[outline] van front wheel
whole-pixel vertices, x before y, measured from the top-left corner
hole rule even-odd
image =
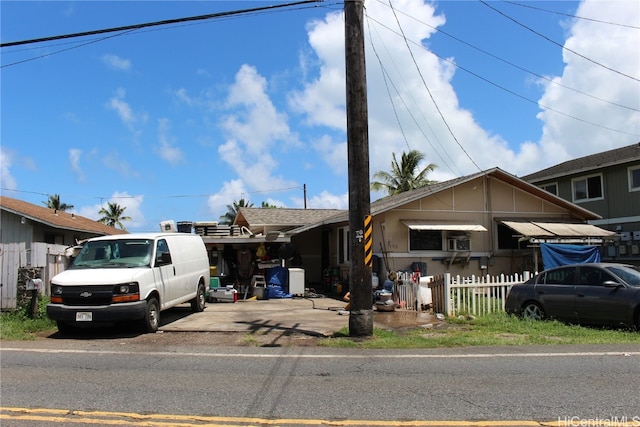
[[[192,301],[191,299],[191,308],[193,312],[201,312],[204,310],[205,306],[205,289],[203,284],[199,284],[198,287],[197,291],[196,296]]]
[[[141,326],[144,332],[151,333],[157,332],[159,325],[160,312],[159,307],[158,300],[152,296],[147,302],[146,308],[145,315],[141,322]]]

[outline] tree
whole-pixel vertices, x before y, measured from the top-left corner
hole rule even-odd
[[[127,230],[126,229],[121,221],[131,220],[131,217],[123,215],[127,207],[122,207],[116,203],[107,202],[107,210],[103,206],[98,213],[103,216],[98,220],[98,222],[114,227],[117,225],[123,230]]]
[[[277,206],[276,205],[272,205],[267,202],[263,201],[261,203],[261,208],[277,208]]]
[[[424,159],[424,155],[420,152],[416,150],[412,150],[407,153],[403,152],[399,164],[394,153],[393,154],[393,160],[391,164],[392,172],[378,171],[372,176],[379,181],[371,182],[371,189],[375,191],[386,189],[389,195],[393,195],[418,188],[433,184],[438,181],[427,180],[427,174],[435,169],[437,165],[431,163],[417,173],[416,172],[420,162]]]
[[[220,217],[220,224],[225,224],[230,225],[234,222],[240,208],[245,207],[251,207],[254,205],[248,201],[245,201],[243,198],[238,201],[234,201],[232,205],[227,205],[228,212],[221,216]]]
[[[49,208],[52,209],[60,211],[65,211],[74,209],[74,206],[65,203],[61,203],[59,194],[53,194],[55,195],[50,195],[47,201],[42,203]]]

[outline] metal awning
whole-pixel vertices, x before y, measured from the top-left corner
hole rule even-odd
[[[437,223],[421,220],[401,220],[402,223],[406,225],[409,229],[414,230],[423,230],[446,231],[474,231],[478,232],[482,231],[486,232],[488,230],[481,225],[477,224],[469,224],[451,223],[447,224]]]
[[[601,238],[614,237],[616,233],[590,224],[578,223],[561,223],[547,222],[525,221],[500,221],[505,225],[524,237],[531,238]]]

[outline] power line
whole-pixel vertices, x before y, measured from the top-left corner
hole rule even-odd
[[[274,9],[300,5],[304,4],[321,2],[324,0],[304,0],[296,2],[279,5],[274,5],[248,9],[230,11],[180,18],[152,22],[90,31],[61,35],[11,42],[1,43],[0,47],[6,47],[37,43],[56,40],[115,32],[133,30],[149,27],[167,25],[178,23],[211,19]]]
[[[636,81],[640,81],[640,79],[627,74],[613,68],[607,66],[575,51],[535,30],[525,25],[517,20],[513,18],[501,11],[490,5],[484,0],[479,0],[479,2],[502,16],[520,26],[526,29],[543,38],[553,44],[558,46],[563,49],[574,54],[596,65],[606,69],[620,75]]]
[[[408,49],[413,62],[428,93],[434,105],[442,120],[449,132],[453,139],[467,157],[480,172],[482,170],[479,166],[473,159],[459,141],[444,116],[426,82],[421,72],[413,54],[411,50],[407,39],[401,26],[394,8],[393,7],[390,0],[389,1],[389,5],[393,13],[398,26],[402,34],[401,35]]]
[[[542,109],[556,113],[583,123],[621,134],[633,136],[639,136],[637,133],[627,132],[589,121],[561,111],[542,104],[535,100],[529,98],[503,86],[464,67],[448,58],[442,56],[432,51],[428,51],[440,59],[469,74],[487,83],[508,93],[538,106]],[[370,19],[399,36],[404,38],[404,35],[387,26],[381,22],[369,17]],[[602,101],[624,108],[635,111],[637,111],[637,109],[614,103],[603,99]],[[428,50],[423,44],[415,41],[409,40],[410,42],[423,49]],[[591,96],[574,89],[573,90],[588,96]],[[405,38],[405,44],[408,39]],[[598,98],[592,96],[593,98],[600,99]]]
[[[576,93],[611,105],[637,112],[640,111],[637,108],[622,104],[593,95],[561,83],[555,79],[539,74],[498,56],[477,46],[451,34],[439,28],[434,27],[407,14],[401,11],[398,11],[405,16],[414,20],[456,41],[482,53],[494,59],[504,63],[514,68],[518,69],[547,82],[555,86],[558,86]]]
[[[167,199],[190,198],[201,198],[215,196],[238,194],[235,192],[231,193],[214,193],[192,194],[163,195],[151,196],[145,195],[141,196],[147,199]],[[101,196],[91,196],[75,195],[61,194],[55,193],[72,199],[84,198],[83,199],[109,200],[114,199],[133,199],[141,197],[140,195],[123,195]],[[250,191],[244,191],[240,194],[254,194],[271,193],[294,190],[299,190],[305,188],[302,186],[292,186],[292,187],[269,189]],[[19,190],[8,188],[0,188],[0,191],[5,192],[7,191],[12,192],[39,195],[49,197],[51,193],[40,192],[24,190]]]
[[[623,27],[634,29],[640,29],[640,27],[632,25],[617,23],[606,21],[580,16],[565,13],[557,11],[550,10],[538,7],[527,4],[523,4],[511,1],[506,0],[502,0],[503,2],[517,6],[522,7],[528,8],[541,11],[548,13],[560,15],[576,19],[589,21],[604,24]]]

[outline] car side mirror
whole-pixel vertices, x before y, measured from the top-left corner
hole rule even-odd
[[[606,280],[608,281],[603,282],[603,284],[605,287],[612,288],[618,288],[623,286],[619,283],[611,280]]]

